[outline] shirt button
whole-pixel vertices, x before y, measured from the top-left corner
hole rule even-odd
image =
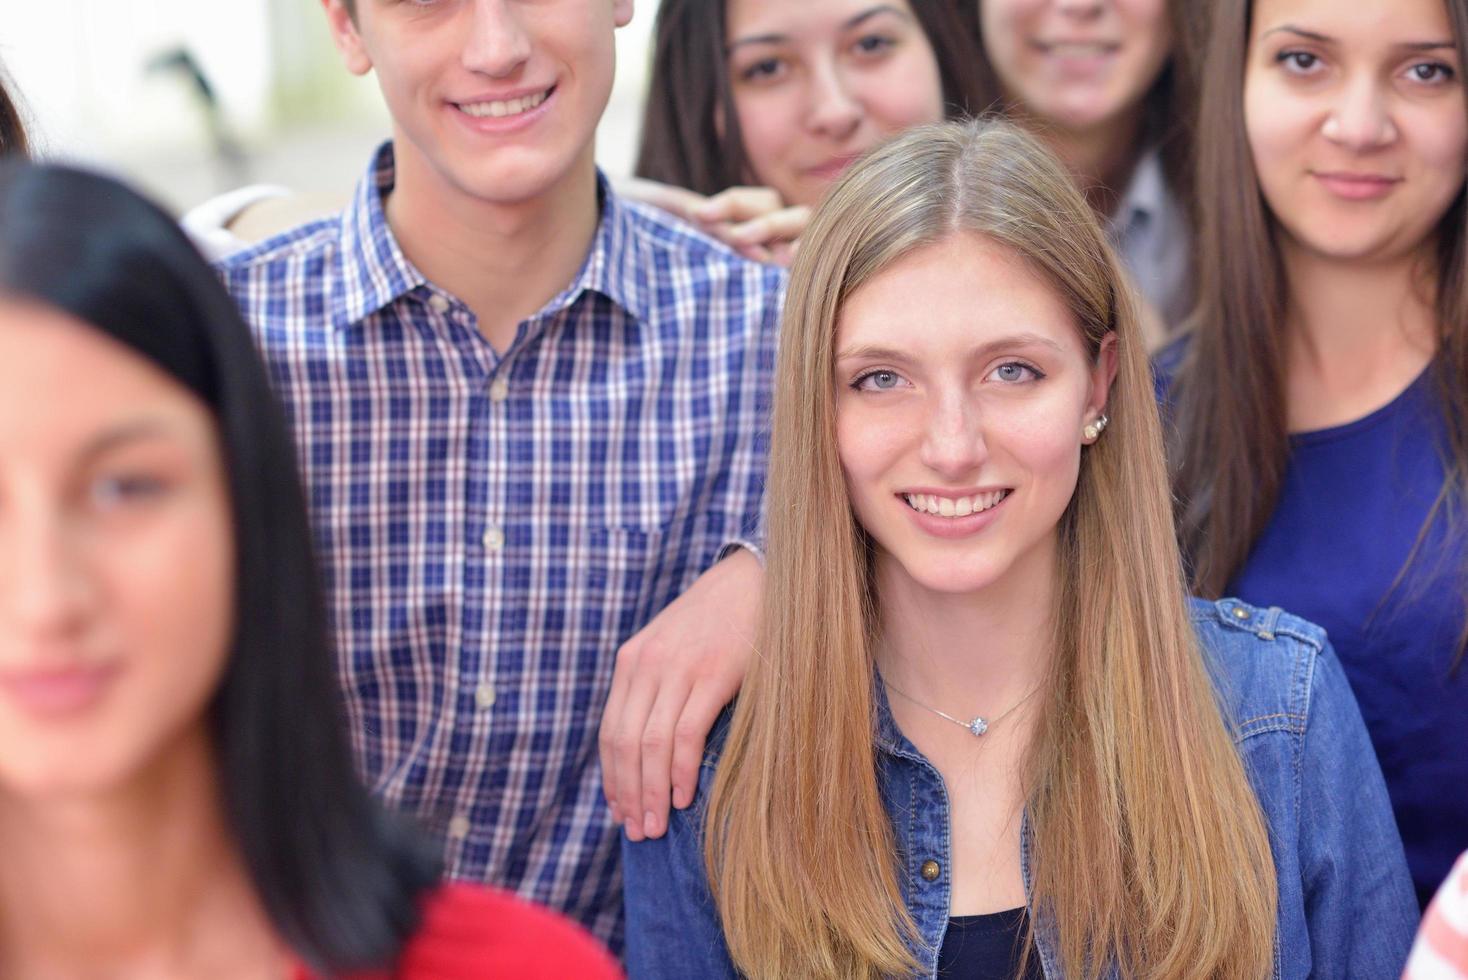
[[[492,401],[496,403],[502,403],[509,397],[509,383],[504,379],[497,379],[491,386],[489,390],[489,396]]]
[[[496,698],[496,691],[492,685],[486,683],[478,686],[475,693],[476,702],[479,708],[483,710],[488,710],[494,705]]]
[[[921,866],[920,873],[924,880],[931,882],[935,881],[941,876],[941,867],[937,861],[931,859],[924,862]]]
[[[491,527],[486,529],[483,535],[482,542],[485,549],[491,552],[498,552],[504,547],[505,541],[505,536],[502,530],[497,527]]]
[[[448,836],[452,839],[457,840],[461,840],[468,836],[470,829],[470,822],[467,816],[461,814],[452,818],[448,826]]]
[[[1248,619],[1250,614],[1247,609],[1240,607],[1234,607],[1233,614],[1237,619],[1242,620]]]
[[[449,310],[451,304],[447,298],[440,294],[434,293],[429,297],[428,304],[432,310],[440,314],[445,313]]]

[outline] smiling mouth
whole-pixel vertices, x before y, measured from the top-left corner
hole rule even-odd
[[[455,107],[466,114],[478,118],[498,118],[519,115],[538,107],[555,91],[555,85],[541,92],[509,100],[495,100],[467,103],[454,103]]]
[[[1120,44],[1112,42],[1091,41],[1079,42],[1047,42],[1035,41],[1034,46],[1045,54],[1062,58],[1084,59],[1101,57],[1112,54],[1119,50]]]
[[[929,494],[898,494],[912,510],[929,515],[950,518],[964,517],[990,510],[1013,492],[1007,488],[963,497],[952,498]]]

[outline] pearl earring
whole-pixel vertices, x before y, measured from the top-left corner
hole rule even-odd
[[[1109,423],[1109,417],[1103,413],[1094,421],[1084,426],[1083,431],[1084,440],[1088,443],[1092,443],[1096,441]]]

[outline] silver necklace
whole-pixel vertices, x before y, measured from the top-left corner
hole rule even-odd
[[[1034,695],[1039,688],[1039,684],[1033,688],[1013,705],[995,718],[987,719],[980,715],[976,715],[970,721],[965,721],[924,703],[899,689],[884,679],[885,684],[889,690],[915,705],[964,728],[976,737],[982,736],[993,726],[1001,722]]]

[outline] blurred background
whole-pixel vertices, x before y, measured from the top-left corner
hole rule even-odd
[[[316,0],[0,0],[0,66],[21,98],[28,127],[42,156],[80,161],[124,175],[179,213],[221,192],[254,182],[277,183],[308,194],[347,195],[390,126],[372,75],[359,79],[342,68]],[[647,0],[618,36],[618,77],[598,135],[598,161],[615,177],[631,172],[657,0]]]

